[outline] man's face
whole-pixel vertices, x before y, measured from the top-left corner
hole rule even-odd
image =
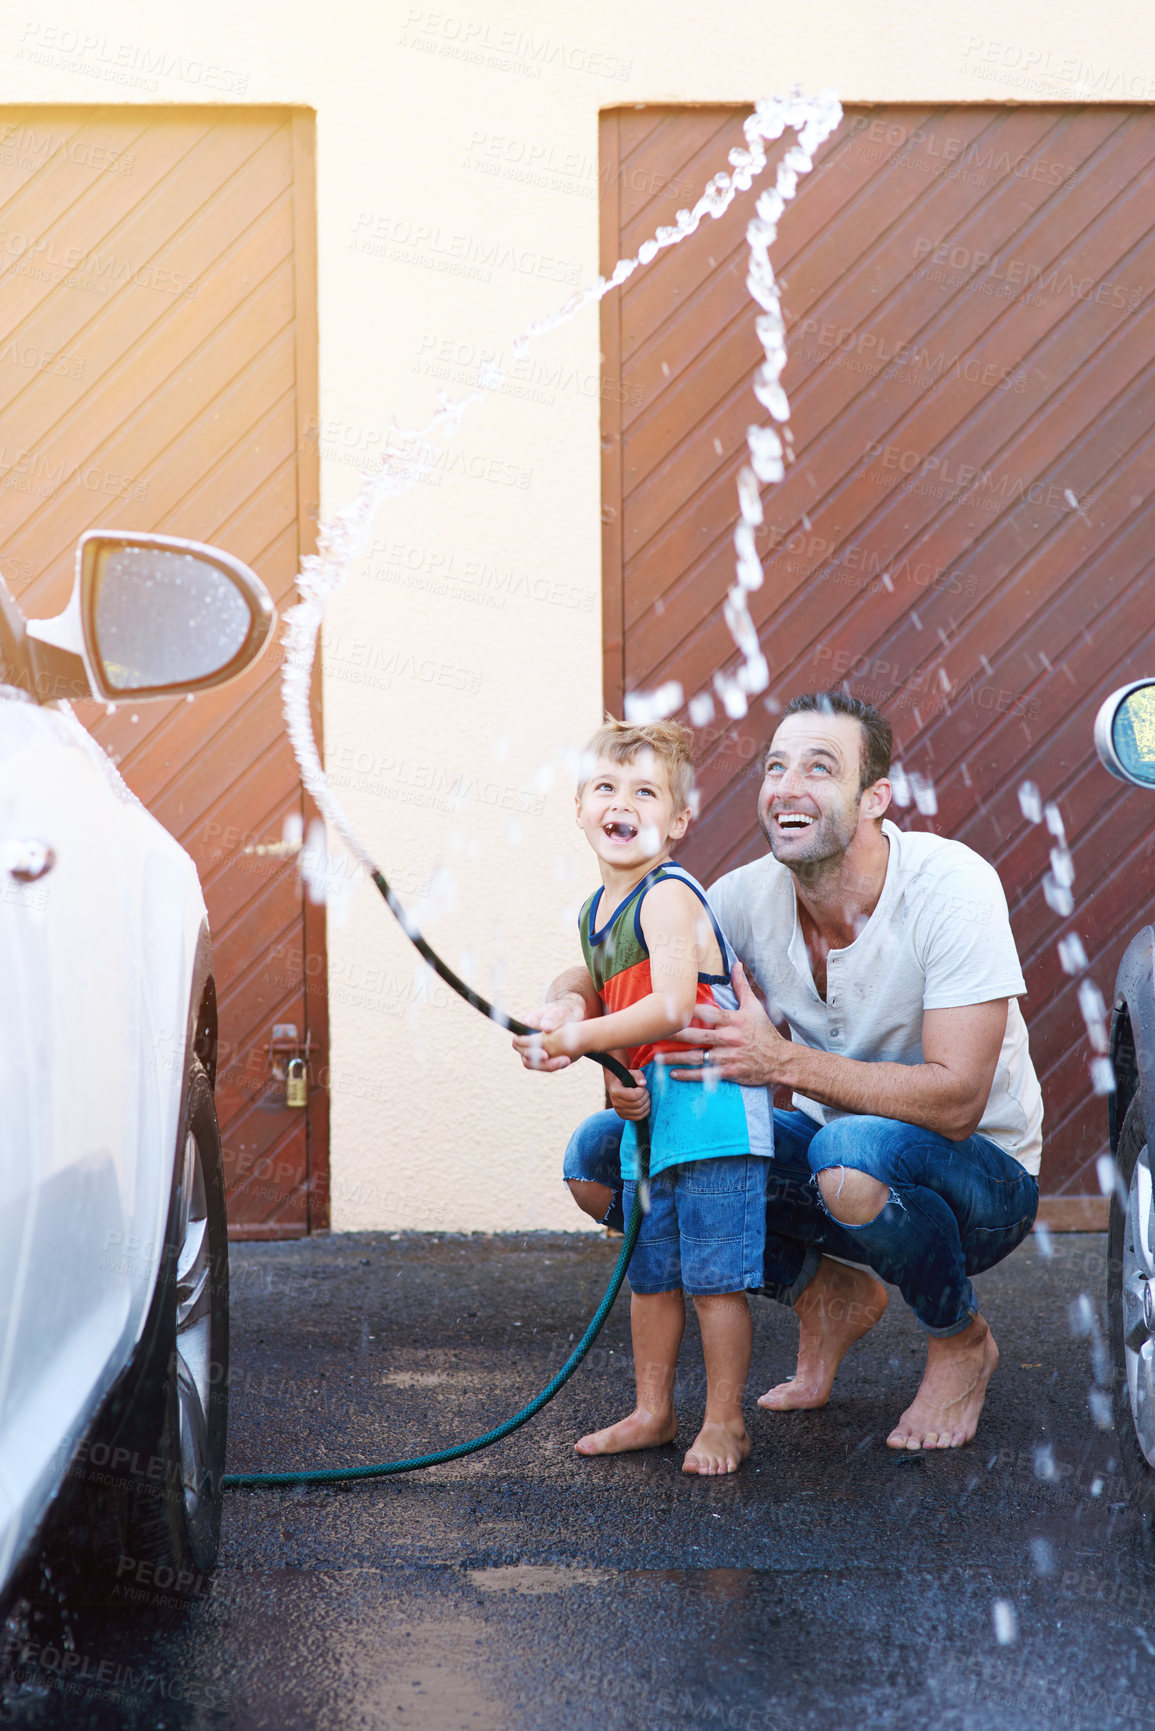
[[[864,796],[859,790],[863,740],[862,725],[851,716],[805,712],[787,717],[778,728],[767,756],[758,804],[758,819],[775,858],[790,867],[812,866],[844,856],[858,831]],[[883,781],[875,789],[888,787]]]

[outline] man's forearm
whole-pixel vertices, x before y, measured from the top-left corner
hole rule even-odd
[[[814,1049],[795,1041],[787,1045],[772,1079],[821,1104],[848,1112],[889,1118],[928,1128],[951,1140],[966,1140],[977,1128],[986,1101],[976,1102],[975,1095],[942,1065],[930,1063],[911,1065],[889,1062],[865,1062]]]
[[[602,1004],[587,969],[576,965],[558,976],[548,988],[546,1001],[552,1003],[571,995],[580,997],[584,1003],[586,1019],[602,1013]]]

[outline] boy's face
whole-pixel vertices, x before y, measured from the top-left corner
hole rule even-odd
[[[670,844],[685,835],[691,816],[690,808],[678,809],[670,788],[667,766],[656,754],[646,751],[624,765],[600,756],[576,800],[577,822],[601,862],[623,871],[662,858],[669,852]]]

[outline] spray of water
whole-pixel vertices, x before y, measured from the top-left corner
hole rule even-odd
[[[556,311],[532,324],[512,343],[513,356],[521,360],[531,343],[577,316],[667,249],[694,233],[705,218],[720,218],[739,193],[748,191],[767,165],[767,147],[789,129],[796,139],[779,164],[775,184],[761,191],[746,235],[750,251],[747,285],[760,310],[754,323],[764,352],[753,383],[755,394],[775,424],[747,429],[747,460],[738,480],[739,522],[735,533],[736,579],[726,598],[723,615],[743,659],[736,676],[716,675],[715,688],[729,716],[746,713],[747,694],[766,689],[769,673],[748,608],[748,594],[763,583],[753,535],[763,516],[758,484],[780,481],[789,450],[788,403],[779,379],[786,359],[784,322],[769,253],[783,209],[796,192],[800,176],[812,167],[814,154],[840,123],[843,113],[836,94],[828,90],[811,99],[801,93],[760,100],[743,125],[745,145],[729,152],[730,171],[715,174],[692,209],[680,209],[672,225],[659,227],[632,258],[620,259],[611,271],[575,293]],[[455,400],[442,393],[437,412],[423,428],[393,431],[379,469],[365,477],[355,498],[321,527],[317,554],[304,558],[298,580],[300,602],[287,612],[281,697],[288,731],[305,785],[325,818],[362,866],[371,870],[372,860],[328,783],[313,732],[309,696],[318,636],[327,600],[347,581],[356,559],[366,550],[375,515],[382,503],[411,491],[433,467],[435,442],[455,436],[467,411],[500,385],[505,375],[493,362],[480,367],[474,387]],[[668,714],[682,702],[681,687],[671,681],[656,694],[633,694],[631,702],[635,714],[659,709]],[[691,716],[700,726],[713,714],[712,700],[705,692],[692,701]]]
[[[1043,892],[1049,906],[1062,917],[1071,918],[1075,909],[1073,890],[1075,878],[1073,858],[1068,845],[1062,815],[1054,801],[1043,804],[1037,784],[1025,780],[1018,789],[1019,804],[1025,818],[1033,824],[1044,822],[1054,844],[1050,851],[1050,870],[1043,878]],[[1114,1092],[1114,1076],[1109,1054],[1109,1025],[1106,1005],[1100,990],[1089,977],[1083,977],[1078,988],[1078,1000],[1090,1045],[1095,1054],[1089,1065],[1091,1083],[1096,1095]],[[1056,946],[1063,972],[1070,976],[1085,975],[1089,962],[1081,937],[1072,931],[1061,938]],[[1106,1184],[1103,1193],[1109,1193],[1113,1185]]]

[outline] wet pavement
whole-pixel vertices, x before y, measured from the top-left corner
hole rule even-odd
[[[761,1413],[753,1395],[790,1372],[797,1324],[787,1310],[756,1300],[750,1461],[734,1479],[686,1479],[678,1446],[590,1462],[573,1454],[574,1437],[628,1408],[632,1390],[627,1301],[621,1297],[586,1367],[531,1425],[481,1455],[420,1473],[340,1488],[228,1493],[219,1572],[188,1612],[168,1609],[152,1583],[125,1583],[138,1603],[25,1613],[0,1690],[0,1724],[24,1727],[365,1731],[404,1726],[469,1731],[843,1728],[1131,1727],[1155,1724],[1155,1577],[1145,1571],[1096,1389],[1083,1292],[1100,1302],[1106,1241],[1082,1235],[1055,1238],[1050,1259],[1032,1241],[976,1284],[1003,1355],[975,1445],[939,1455],[895,1456],[883,1438],[918,1383],[921,1339],[896,1293],[883,1321],[846,1361],[826,1410],[786,1416]],[[236,1471],[370,1463],[456,1442],[503,1419],[549,1379],[602,1295],[618,1246],[588,1235],[432,1236],[330,1235],[296,1243],[233,1246],[233,1382],[229,1466]],[[703,1395],[699,1346],[691,1323],[678,1386],[683,1445],[692,1438]]]

